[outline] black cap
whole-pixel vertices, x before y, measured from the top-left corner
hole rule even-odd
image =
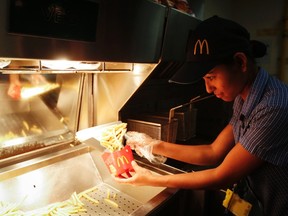
[[[225,62],[237,52],[243,52],[255,58],[264,56],[266,53],[266,47],[263,43],[254,40],[250,42],[250,34],[246,29],[236,22],[216,16],[214,16],[201,22],[196,28],[196,29],[190,32],[187,47],[187,55],[186,62],[169,81],[182,84],[187,84],[197,82],[207,73],[216,66]]]

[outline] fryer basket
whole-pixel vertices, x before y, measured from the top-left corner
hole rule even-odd
[[[144,115],[140,117],[142,118],[132,119],[128,119],[127,122],[127,127],[128,131],[135,131],[145,133],[155,139],[157,139],[169,142],[176,142],[178,124],[178,120],[174,117],[170,123],[168,117],[160,116],[148,115]]]

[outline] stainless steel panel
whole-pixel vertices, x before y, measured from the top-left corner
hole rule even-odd
[[[56,27],[52,28],[50,32],[50,37],[24,34],[6,32],[9,28],[9,4],[13,0],[2,0],[0,3],[0,40],[6,43],[1,43],[0,54],[0,58],[48,59],[63,59],[89,61],[141,62],[143,63],[159,61],[162,47],[162,39],[165,28],[165,18],[167,7],[148,0],[140,0],[136,1],[132,0],[119,1],[109,0],[92,0],[89,2],[95,2],[98,7],[98,11],[93,14],[96,18],[95,23],[95,28],[96,36],[94,40],[88,42],[69,39],[57,39],[58,32],[51,34]],[[58,24],[56,20],[60,17],[56,10],[55,13],[49,14],[47,18],[54,26]],[[65,14],[60,9],[64,10],[59,6],[61,20],[73,19],[76,17],[64,17],[70,13]],[[67,23],[60,23],[58,27],[62,25],[67,29]],[[69,26],[73,33],[73,24]],[[81,4],[80,0],[75,4]],[[67,35],[72,37],[74,35]]]
[[[169,123],[168,117],[158,116],[151,116],[143,115],[139,118],[133,119],[127,119],[128,126],[127,127],[128,131],[136,131],[141,132],[147,134],[153,138],[156,139],[174,143],[176,141],[178,124],[178,120],[175,118],[170,122]]]
[[[69,197],[74,191],[78,192],[98,184],[100,182],[100,178],[95,167],[94,163],[91,163],[91,155],[88,153],[90,148],[81,148],[77,150],[76,149],[66,153],[62,152],[55,153],[29,161],[1,169],[1,173],[0,177],[1,181],[1,190],[0,194],[1,200],[16,203],[23,200],[23,210],[27,210],[41,207],[53,202],[62,201],[69,198]]]
[[[22,202],[21,209],[26,211],[42,207],[55,202],[63,201],[69,198],[71,194],[75,192],[79,193],[85,190],[96,186],[97,190],[90,194],[94,198],[99,200],[99,204],[95,206],[88,202],[86,202],[88,213],[92,215],[96,212],[102,215],[144,215],[171,197],[177,190],[165,188],[144,186],[142,187],[135,187],[116,183],[112,178],[100,155],[103,149],[95,139],[86,141],[86,143],[75,147],[53,152],[49,154],[9,166],[4,167],[0,169],[0,201],[15,203]],[[145,163],[138,161],[139,164],[158,174],[165,174],[182,172],[171,167],[163,165],[157,168]],[[114,208],[103,200],[107,195],[108,189],[112,194],[116,193],[118,198],[115,199],[120,207]]]
[[[93,100],[94,104],[94,108],[93,112],[94,114],[93,118],[94,118],[93,126],[99,125],[111,122],[119,121],[119,112],[120,110],[128,100],[136,91],[139,87],[150,74],[156,66],[156,64],[134,64],[134,72],[118,73],[103,73],[95,74],[93,83],[94,91]]]
[[[75,141],[75,132],[77,131],[79,123],[79,117],[80,101],[82,97],[83,74],[41,74],[50,82],[54,82],[58,84],[59,88],[41,95],[37,95],[33,97],[26,99],[21,98],[16,100],[9,97],[7,92],[10,84],[9,81],[9,75],[0,75],[1,82],[0,85],[1,93],[0,124],[0,157],[1,159],[5,158],[37,149],[60,143],[60,142]],[[22,86],[33,86],[37,87],[37,84],[29,83],[26,79],[22,79],[23,73],[20,76],[20,81]],[[25,77],[30,77],[30,74],[25,74]]]
[[[9,86],[9,81],[3,81],[3,75],[0,74],[0,101],[1,105],[0,114],[1,115],[18,112],[27,112],[30,110],[30,106],[29,101],[18,100],[14,100],[11,98],[9,98],[7,94]]]
[[[186,58],[186,49],[188,38],[190,31],[194,29],[200,22],[200,20],[184,13],[181,13],[176,9],[171,8],[168,14],[167,15],[166,32],[164,36],[163,42],[162,59],[164,61],[180,61],[184,62]]]

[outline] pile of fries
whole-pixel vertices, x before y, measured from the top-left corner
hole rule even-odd
[[[115,176],[122,176],[122,174],[126,174],[127,176],[131,176],[130,172],[134,170],[131,164],[131,163],[134,159],[132,151],[129,145],[124,146],[124,136],[127,130],[127,123],[118,123],[120,124],[113,125],[108,127],[103,130],[101,139],[99,140],[101,145],[105,147],[106,149],[101,156],[105,163],[111,174]]]
[[[121,150],[124,146],[123,144],[124,140],[124,136],[127,130],[127,123],[121,123],[110,126],[108,126],[102,133],[101,139],[100,140],[100,144],[104,147],[111,152],[113,152]]]
[[[69,199],[64,201],[60,202],[53,203],[48,205],[34,210],[28,211],[24,211],[20,210],[21,205],[24,200],[18,203],[11,203],[0,201],[0,216],[58,216],[68,216],[76,214],[86,214],[88,211],[84,202],[83,201],[85,200],[96,205],[103,203],[103,202],[109,204],[111,207],[118,208],[118,202],[114,201],[116,197],[116,193],[112,196],[110,196],[110,189],[107,189],[107,196],[103,198],[103,201],[95,199],[91,197],[90,193],[98,190],[98,186],[95,186],[77,194],[78,193],[74,192]]]

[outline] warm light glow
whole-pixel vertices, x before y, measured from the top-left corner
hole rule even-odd
[[[59,60],[42,60],[41,62],[42,66],[44,66],[50,69],[56,69],[61,70],[70,69],[89,70],[94,70],[98,69],[101,64],[100,62],[81,62],[77,61]]]
[[[51,69],[55,69],[64,70],[70,68],[74,68],[80,63],[77,61],[59,60],[42,60],[41,62],[42,66],[44,66]]]
[[[1,145],[2,148],[7,147],[13,146],[18,144],[19,141],[15,140],[16,139],[13,139],[5,141],[5,142],[6,143],[2,144]]]
[[[33,87],[23,87],[21,90],[21,99],[27,99],[37,95],[39,95],[52,90],[59,87],[59,84],[55,83],[51,84],[47,84]]]
[[[3,68],[9,65],[11,62],[10,60],[0,59],[0,68]]]
[[[134,67],[133,73],[137,75],[138,74],[140,74],[143,70],[143,66],[139,64],[135,64]]]

